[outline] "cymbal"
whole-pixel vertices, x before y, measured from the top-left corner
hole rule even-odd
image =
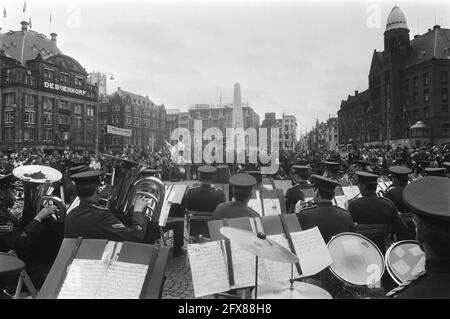
[[[39,165],[25,165],[15,168],[13,171],[14,176],[18,178],[23,181],[42,184],[45,183],[53,183],[61,180],[62,176],[61,172],[51,167]]]
[[[265,284],[258,286],[257,298],[260,299],[332,299],[332,295],[325,290],[315,285],[303,282],[294,282],[292,289],[290,283],[286,281],[281,282],[274,282]],[[252,298],[254,298],[254,289],[252,292]]]
[[[250,231],[240,229],[232,227],[223,227],[219,229],[223,235],[247,251],[259,257],[270,260],[285,263],[295,263],[299,262],[298,257],[286,248],[267,238],[263,235],[257,234]]]

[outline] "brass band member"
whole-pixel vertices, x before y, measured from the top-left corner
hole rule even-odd
[[[323,177],[329,178],[337,181],[338,180],[341,178],[339,170],[340,170],[340,164],[336,162],[326,161],[324,161],[321,163],[325,165],[325,171],[323,175]]]
[[[407,227],[401,219],[399,214],[393,202],[386,198],[378,197],[376,193],[378,176],[370,173],[358,171],[356,174],[358,178],[358,184],[362,197],[350,200],[349,203],[348,209],[354,221],[359,224],[382,224],[386,225],[388,231],[396,234],[400,240],[408,237],[408,232]],[[374,242],[383,254],[386,252],[386,242],[379,239],[373,239]]]
[[[109,210],[96,205],[99,200],[99,192],[98,187],[100,184],[100,177],[103,173],[95,171],[87,171],[70,176],[75,183],[75,189],[77,194],[80,199],[80,204],[67,215],[65,222],[64,236],[67,238],[76,238],[81,237],[89,239],[106,239],[116,241],[133,241],[138,242],[142,241],[145,235],[147,222],[145,217],[142,213],[146,205],[145,200],[141,197],[137,198],[134,208],[132,222],[131,226],[126,226]]]
[[[388,198],[393,202],[400,213],[409,213],[410,211],[409,207],[404,203],[403,196],[403,192],[409,181],[408,175],[412,173],[412,170],[406,167],[402,166],[392,166],[388,169],[392,176],[392,184],[384,195],[384,197]]]
[[[307,166],[294,165],[292,168],[293,172],[292,179],[295,185],[290,188],[286,191],[285,199],[286,209],[288,213],[294,213],[296,204],[299,201],[305,201],[305,196],[301,189],[309,189],[313,186],[309,184],[308,180],[311,168]]]
[[[436,168],[425,168],[426,177],[427,176],[431,176],[446,177],[446,169],[442,167],[443,168],[434,167]]]
[[[226,202],[218,205],[214,213],[213,218],[216,220],[227,218],[252,217],[259,217],[258,213],[249,207],[247,205],[252,195],[252,189],[257,183],[256,179],[252,176],[248,174],[244,173],[240,173],[233,175],[230,179],[230,185],[233,189],[234,200],[230,202]]]
[[[404,199],[406,204],[417,217],[417,239],[422,249],[425,253],[425,271],[418,275],[417,278],[402,285],[390,292],[388,296],[400,299],[421,299],[425,298],[438,299],[450,299],[450,208],[450,196],[450,180],[445,178],[432,177],[415,180],[404,189]]]
[[[315,188],[314,191],[314,200],[316,204],[316,207],[308,208],[297,213],[298,220],[303,230],[309,229],[317,226],[326,242],[330,240],[332,236],[344,232],[352,232],[354,224],[351,216],[348,211],[333,205],[332,200],[333,199],[336,186],[340,185],[338,182],[318,175],[312,175],[312,182]]]

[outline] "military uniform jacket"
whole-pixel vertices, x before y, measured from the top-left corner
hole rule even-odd
[[[380,197],[373,193],[363,195],[363,197],[354,199],[349,202],[348,209],[355,223],[362,224],[385,224],[390,232],[397,234],[398,240],[402,240],[408,237],[408,230],[406,225],[402,220],[393,202],[386,198]],[[374,242],[383,253],[387,250],[384,242]]]
[[[183,204],[184,208],[190,211],[198,211],[209,212],[213,213],[218,205],[226,201],[225,194],[223,190],[218,188],[213,187],[209,184],[203,184],[203,183],[199,186],[195,187],[188,190],[183,200]]]
[[[303,231],[317,226],[319,229],[326,243],[334,236],[343,232],[353,232],[354,224],[353,220],[349,212],[337,206],[333,206],[331,202],[319,202],[316,207],[312,207],[304,210],[296,214]]]
[[[425,272],[412,281],[402,285],[388,293],[389,297],[400,299],[450,299],[450,259],[435,259],[433,260],[426,260],[425,265]]]
[[[304,201],[305,197],[302,191],[300,190],[310,188],[312,187],[308,185],[306,181],[302,182],[290,188],[286,191],[285,199],[286,209],[288,213],[292,213],[294,212],[296,203],[300,200]]]
[[[81,201],[79,206],[68,214],[65,221],[64,233],[64,237],[69,238],[75,238],[82,237],[88,239],[105,239],[115,241],[130,241],[139,242],[143,240],[146,229],[146,223],[145,216],[139,212],[133,213],[132,225],[129,227],[123,224],[109,209],[105,209],[87,201]]]
[[[11,250],[18,252],[30,246],[39,236],[43,232],[44,227],[38,220],[32,219],[26,226],[23,230],[17,228],[17,226],[15,225],[13,217],[6,211],[0,209],[0,252],[7,252]]]
[[[233,218],[248,217],[259,217],[258,213],[243,203],[238,201],[233,201],[231,202],[226,202],[218,205],[213,215],[213,219],[217,220],[221,220],[225,218],[229,219]]]
[[[394,187],[390,188],[385,194],[384,197],[388,198],[389,199],[393,202],[400,213],[408,213],[411,211],[410,210],[406,205],[403,200],[403,191],[406,186],[407,185],[401,185],[403,186]]]

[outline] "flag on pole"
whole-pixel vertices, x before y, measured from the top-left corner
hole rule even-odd
[[[24,1],[23,9],[23,13],[27,12],[26,11],[26,1]]]
[[[5,19],[7,17],[7,13],[6,8],[4,5],[3,16]]]

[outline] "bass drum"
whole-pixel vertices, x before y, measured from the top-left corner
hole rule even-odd
[[[425,255],[420,247],[418,242],[413,240],[404,240],[394,244],[387,250],[385,258],[386,269],[396,284],[400,285],[415,278],[419,273],[425,270]]]
[[[359,234],[347,232],[339,234],[331,238],[327,246],[333,261],[331,265],[320,274],[322,283],[325,289],[331,293],[334,298],[349,299],[358,299],[364,297],[370,288],[376,288],[381,286],[381,279],[385,270],[384,257],[376,245],[369,239]]]

